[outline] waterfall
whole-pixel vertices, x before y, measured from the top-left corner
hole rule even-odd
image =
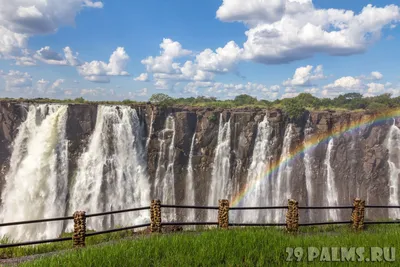
[[[255,141],[251,163],[249,168],[246,182],[247,186],[253,187],[252,192],[243,199],[243,205],[255,207],[258,206],[272,206],[270,195],[271,193],[271,181],[264,178],[269,165],[269,161],[271,156],[270,145],[270,140],[272,132],[272,128],[268,121],[267,114],[264,118],[258,125],[257,133]],[[245,216],[241,216],[245,222],[267,222],[272,219],[271,212],[264,210],[250,210],[245,212]]]
[[[290,148],[294,134],[294,129],[293,124],[288,124],[286,128],[283,141],[282,150],[281,156],[279,162],[280,163],[275,184],[275,193],[273,197],[274,206],[278,206],[287,205],[287,199],[290,198],[291,190],[291,178],[292,166],[288,160],[290,156]],[[275,216],[274,221],[278,223],[283,222],[284,214],[283,210],[275,210]]]
[[[313,194],[312,173],[312,150],[310,149],[306,149],[304,153],[303,162],[304,162],[305,172],[306,187],[307,195],[307,206],[311,206],[314,204],[313,201]],[[306,124],[306,126],[304,132],[304,141],[303,145],[305,145],[308,139],[308,136],[312,133],[313,127],[312,129],[310,118],[309,118]],[[308,218],[311,221],[313,221],[313,214],[312,210],[307,210]]]
[[[393,118],[393,123],[389,130],[387,142],[387,147],[389,155],[388,159],[389,169],[389,186],[390,190],[389,201],[389,205],[399,205],[399,184],[400,164],[400,160],[399,156],[400,150],[400,129],[395,125],[395,121]],[[393,219],[400,219],[400,213],[399,209],[389,209],[389,217]]]
[[[326,174],[325,191],[324,195],[326,196],[326,200],[327,206],[337,206],[338,204],[338,195],[337,188],[335,184],[335,176],[334,171],[331,165],[331,157],[332,149],[334,145],[334,140],[332,137],[329,141],[328,145],[324,164],[326,169]],[[338,214],[336,209],[331,209],[327,210],[327,218],[328,220],[337,221],[338,217]]]
[[[87,148],[78,161],[78,169],[73,181],[71,193],[69,212],[71,214],[77,210],[85,210],[88,214],[112,210],[118,210],[149,205],[149,186],[145,170],[145,164],[141,158],[143,148],[141,142],[139,119],[135,109],[124,106],[119,107],[111,106],[98,106],[96,125]],[[87,225],[89,229],[101,230],[118,226],[126,226],[144,222],[149,215],[145,212],[130,212],[115,215],[94,217],[89,219]],[[73,229],[71,224],[68,229]]]
[[[8,222],[39,219],[64,216],[66,205],[66,198],[68,182],[68,146],[66,138],[67,105],[47,105],[43,104],[36,106],[30,104],[26,120],[20,125],[18,133],[13,143],[13,148],[10,163],[10,168],[6,176],[6,182],[2,198],[0,217],[0,222]],[[0,228],[0,237],[5,235],[15,240],[25,241],[42,239],[55,238],[62,232],[63,222],[49,222],[45,223],[31,224]]]
[[[186,183],[185,194],[185,205],[195,205],[195,193],[194,182],[193,163],[192,161],[194,148],[196,137],[196,133],[194,133],[193,136],[191,143],[190,152],[188,162]],[[187,216],[186,220],[190,222],[196,221],[195,220],[195,209],[187,209]]]
[[[162,204],[175,204],[175,179],[174,170],[175,148],[175,136],[176,132],[175,125],[175,118],[172,116],[168,116],[165,123],[165,127],[159,134],[158,139],[160,147],[154,185],[156,198],[161,200]],[[176,221],[176,213],[175,209],[165,209],[163,212],[163,220],[172,221]],[[170,143],[168,147],[168,139]]]
[[[149,132],[148,137],[146,141],[146,151],[147,149],[149,144],[151,140],[151,137],[153,133],[153,128],[154,116],[154,112],[152,108],[151,110],[151,116],[149,128]]]
[[[231,147],[230,143],[231,139],[231,131],[230,120],[224,124],[222,114],[220,114],[219,124],[218,139],[218,143],[215,152],[212,173],[210,188],[208,199],[208,206],[218,206],[218,199],[229,199],[231,194],[230,171],[230,157]],[[215,210],[208,210],[208,220],[210,221],[214,218],[216,214]]]

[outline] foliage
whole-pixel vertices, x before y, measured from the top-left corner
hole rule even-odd
[[[188,232],[170,235],[155,235],[148,238],[139,238],[135,240],[126,240],[112,244],[101,246],[94,246],[74,251],[69,251],[57,256],[46,257],[20,265],[23,266],[168,266],[310,266],[306,253],[298,263],[295,256],[292,261],[286,261],[288,255],[286,251],[287,247],[300,247],[304,249],[308,247],[365,247],[365,258],[370,257],[369,247],[394,247],[398,251],[400,247],[400,231],[398,226],[392,225],[382,226],[369,226],[364,232],[353,232],[349,226],[301,227],[298,235],[287,234],[284,229],[275,227],[253,228],[238,228],[227,231],[215,230],[205,231],[200,234],[195,232]],[[313,266],[351,266],[358,265],[354,263],[332,262],[320,262],[320,257],[314,260]],[[365,263],[359,263],[360,267]]]
[[[291,99],[285,99],[282,101],[282,105],[284,110],[288,115],[291,118],[296,119],[300,117],[304,113],[305,109],[301,102],[293,98],[289,98]]]
[[[214,114],[213,114],[209,116],[208,119],[208,120],[212,122],[216,122],[217,120],[217,116]]]
[[[240,95],[236,96],[233,102],[236,104],[240,106],[246,105],[250,105],[255,104],[258,102],[257,98],[255,98],[245,94]]]
[[[366,110],[376,112],[391,108],[400,108],[400,97],[393,97],[389,94],[384,94],[372,97],[364,97],[359,93],[355,92],[351,92],[336,97],[332,99],[328,98],[318,98],[308,93],[302,93],[293,98],[277,99],[273,101],[269,101],[264,99],[258,99],[249,95],[244,94],[236,96],[234,99],[222,100],[218,100],[216,97],[202,96],[183,98],[174,98],[164,93],[153,94],[150,98],[150,102],[161,107],[183,106],[188,106],[210,108],[222,108],[226,109],[243,108],[263,108],[267,109],[274,108],[281,108],[292,118],[298,118],[306,110],[325,110],[329,109],[344,110]],[[21,98],[17,99],[5,98],[0,99],[0,101],[24,102],[31,103],[54,103],[77,104],[101,104],[124,105],[131,105],[139,102],[127,99],[120,101],[89,101],[81,97],[73,99],[66,99],[62,100],[45,98],[25,99]]]

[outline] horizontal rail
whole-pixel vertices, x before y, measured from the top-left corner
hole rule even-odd
[[[197,206],[181,205],[169,205],[161,204],[160,207],[163,208],[180,208],[197,209],[213,209],[217,210],[220,208],[217,206]]]
[[[100,216],[112,214],[121,213],[125,212],[138,211],[150,209],[150,207],[148,206],[146,207],[134,208],[130,209],[120,210],[115,211],[111,211],[99,213],[87,214],[86,216],[87,218],[90,217]]]
[[[286,209],[289,207],[287,206],[267,206],[263,207],[230,207],[229,210],[253,210],[270,209]]]
[[[0,248],[5,248],[21,246],[32,245],[46,243],[50,243],[66,241],[71,241],[72,239],[72,237],[67,237],[65,238],[49,239],[43,240],[33,241],[17,243],[5,244],[0,244]]]
[[[73,216],[68,216],[66,217],[60,217],[56,218],[42,219],[38,220],[20,221],[16,222],[2,223],[1,222],[0,227],[7,226],[17,225],[28,224],[37,223],[48,222],[55,221],[68,220],[73,219]]]
[[[340,221],[338,222],[327,222],[311,223],[307,223],[297,224],[300,226],[312,226],[323,225],[327,225],[344,224],[349,224],[353,222],[351,221]]]
[[[400,206],[388,206],[374,205],[365,205],[365,208],[400,208]]]
[[[298,209],[352,209],[355,207],[351,206],[299,206]]]
[[[88,233],[85,234],[86,237],[109,233],[121,231],[134,229],[137,228],[146,227],[150,226],[150,223],[146,223],[148,224],[144,224],[132,226],[120,228],[113,229],[101,231],[96,232]]]
[[[230,223],[227,225],[232,226],[286,226],[286,223]]]
[[[218,225],[218,222],[167,222],[165,223],[161,223],[162,226],[172,225],[176,225],[180,226],[185,225]]]
[[[380,224],[399,224],[400,222],[400,221],[391,221],[375,222],[371,222],[365,221],[364,223],[365,225],[369,224],[367,225]]]

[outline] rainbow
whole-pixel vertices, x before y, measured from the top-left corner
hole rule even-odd
[[[329,133],[318,134],[310,138],[293,149],[291,151],[288,156],[283,157],[279,160],[271,164],[255,179],[250,183],[245,185],[237,194],[233,196],[231,204],[233,206],[237,206],[244,197],[253,190],[257,183],[264,179],[267,179],[272,174],[279,170],[279,167],[284,164],[288,163],[292,161],[297,157],[301,156],[305,152],[316,147],[318,145],[324,142],[328,141],[332,138],[337,137],[343,134],[351,132],[365,126],[372,124],[383,123],[389,119],[400,116],[400,109],[397,109],[369,115],[363,115],[360,120],[352,122],[337,129],[332,129]]]

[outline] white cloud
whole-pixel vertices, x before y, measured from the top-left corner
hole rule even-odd
[[[397,24],[400,19],[400,11],[398,6],[390,5],[380,8],[369,5],[365,6],[359,14],[354,14],[352,10],[326,9],[319,9],[314,7],[311,0],[274,0],[270,1],[258,0],[248,0],[244,2],[239,0],[224,0],[216,16],[223,21],[241,21],[250,27],[246,34],[248,39],[244,44],[244,58],[250,60],[267,64],[278,64],[311,57],[318,53],[323,53],[336,56],[363,53],[371,44],[380,39],[382,30],[385,26]]]
[[[305,93],[309,93],[314,95],[318,93],[319,92],[319,88],[314,87],[312,88],[308,88],[304,90]]]
[[[110,57],[109,62],[110,63],[106,63],[102,61],[96,61],[86,62],[81,65],[77,67],[79,74],[85,78],[85,79],[93,82],[108,83],[110,80],[108,76],[126,76],[130,74],[125,70],[127,64],[129,60],[129,56],[128,55],[123,47],[118,47],[113,53]]]
[[[13,32],[32,35],[53,33],[56,32],[59,27],[69,25],[73,26],[76,15],[81,11],[83,7],[93,7],[97,8],[102,6],[100,2],[95,2],[87,0],[53,0],[51,1],[35,0],[13,1],[5,0],[0,0],[0,6],[3,6],[0,10],[0,21],[3,26]]]
[[[324,97],[335,97],[341,94],[352,92],[356,92],[361,93],[366,89],[366,86],[361,79],[349,76],[347,76],[338,79],[334,81],[335,82],[324,86],[324,90],[321,91],[321,95]]]
[[[157,73],[163,73],[170,74],[179,73],[179,64],[173,62],[175,58],[186,56],[191,54],[192,52],[188,50],[182,48],[181,44],[170,39],[163,39],[163,41],[160,45],[161,51],[161,55],[156,57],[151,56],[141,61],[141,63],[145,65],[148,72]]]
[[[301,93],[297,92],[286,92],[288,93],[284,93],[281,97],[281,99],[289,98],[293,98],[299,95]]]
[[[5,81],[5,89],[6,91],[15,92],[22,93],[20,92],[25,92],[30,89],[31,89],[32,85],[32,76],[27,73],[22,72],[13,70],[11,70],[7,73],[2,75]]]
[[[88,0],[84,0],[84,6],[88,7],[97,8],[103,8],[103,6],[104,6],[102,2],[97,1],[95,2]]]
[[[56,52],[52,50],[51,49],[49,46],[45,46],[47,47],[42,48],[39,50],[34,54],[34,58],[39,60],[47,64],[54,65],[67,65],[67,61],[63,58],[63,56]]]
[[[372,79],[379,80],[380,80],[384,77],[383,76],[380,72],[376,71],[372,71],[374,72],[371,72],[371,75]]]
[[[304,67],[297,68],[294,74],[293,78],[289,79],[288,80],[283,82],[283,85],[288,86],[310,86],[312,85],[312,81],[318,80],[326,78],[326,76],[324,76],[323,70],[323,66],[319,65],[313,70],[314,66],[308,65]]]
[[[74,66],[79,66],[83,63],[78,59],[78,55],[80,54],[76,53],[74,54],[71,48],[67,46],[63,49],[66,61],[67,61],[69,65]]]
[[[21,59],[21,50],[26,49],[28,40],[31,36],[38,35],[55,33],[61,26],[74,26],[75,17],[84,7],[91,8],[100,8],[104,5],[99,1],[81,0],[53,0],[49,1],[39,0],[18,0],[14,1],[6,0],[0,0],[0,58],[17,60],[16,65],[33,65],[33,60],[26,57]]]
[[[376,95],[384,93],[385,89],[385,85],[384,84],[376,83],[370,83],[366,85],[368,86],[367,93],[374,95]]]
[[[134,78],[135,81],[148,82],[149,80],[148,74],[146,73],[141,73],[138,77]]]
[[[274,22],[280,19],[284,13],[285,9],[285,2],[280,0],[266,0],[268,1],[261,0],[253,1],[231,0],[224,0],[222,5],[219,8],[216,15],[220,20],[230,22],[236,21],[240,21],[251,24],[256,24],[260,21],[269,22]]]
[[[216,52],[214,52],[210,49],[205,50],[196,56],[196,60],[200,69],[205,71],[214,72],[230,72],[234,68],[236,64],[240,60],[243,51],[234,41],[230,41],[225,47],[216,49]]]
[[[338,88],[346,90],[353,90],[358,91],[364,88],[364,84],[363,83],[360,79],[349,76],[347,76],[336,80],[334,83],[329,84],[325,86],[324,85],[324,89],[336,89]]]
[[[134,92],[130,92],[126,95],[128,95],[128,97],[133,98],[146,96],[148,95],[148,88],[144,88],[142,89]]]

